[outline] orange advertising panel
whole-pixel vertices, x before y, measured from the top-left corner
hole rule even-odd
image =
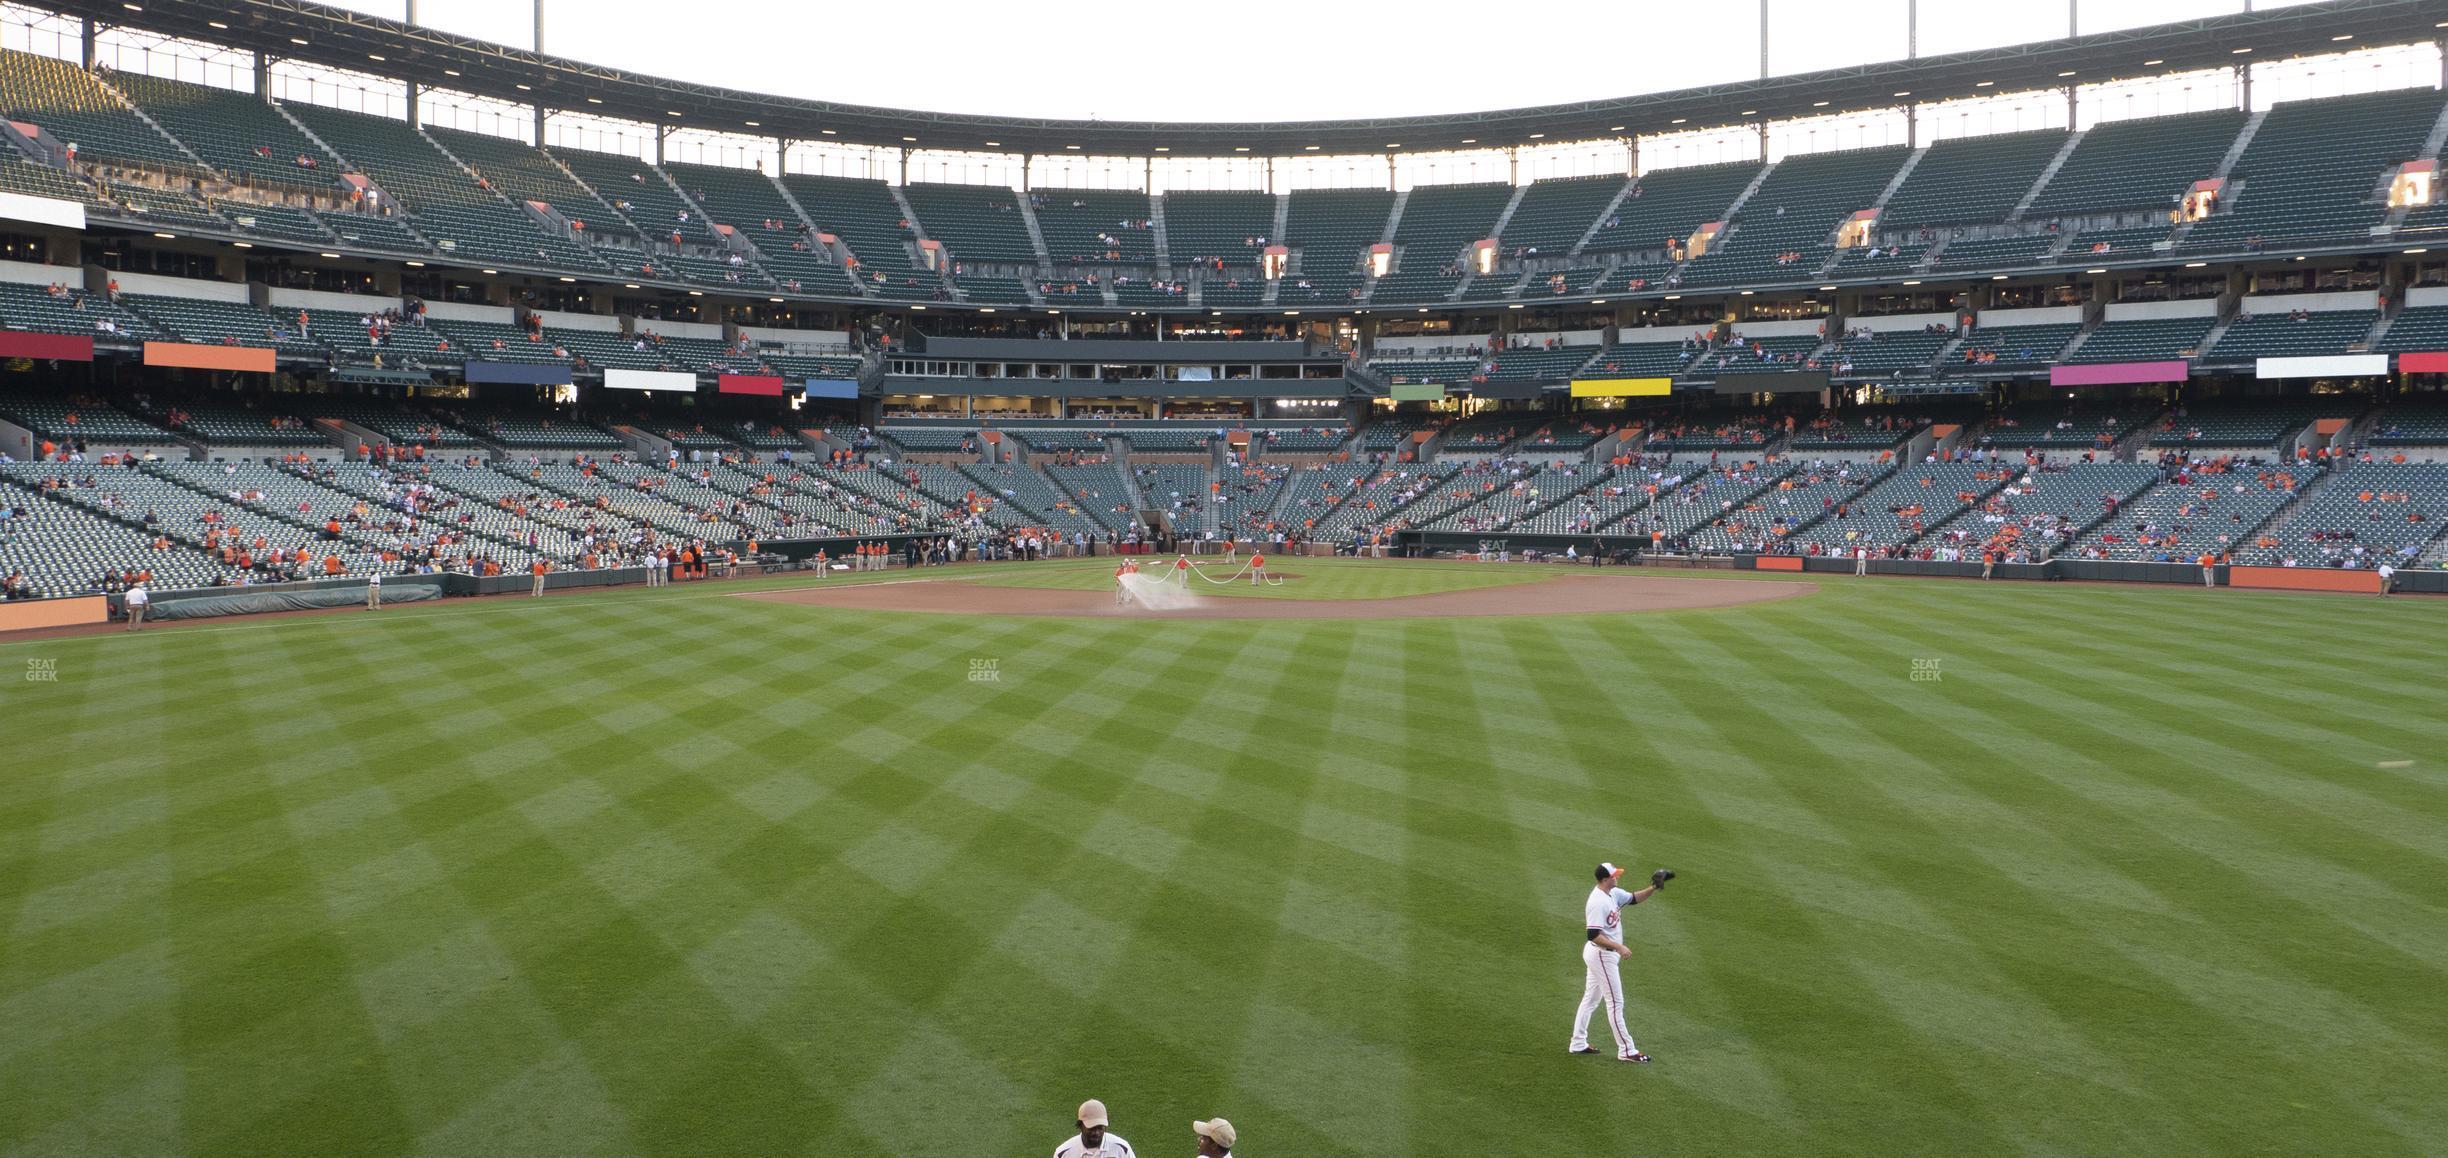
[[[1804,570],[1803,560],[1799,557],[1791,556],[1763,556],[1756,557],[1755,566],[1756,570],[1800,572]]]
[[[2376,594],[2379,590],[2379,580],[2376,572],[2325,568],[2233,566],[2229,570],[2229,585],[2238,588],[2251,588]]]
[[[148,341],[144,345],[144,365],[269,373],[275,370],[275,351],[267,348],[186,344]]]
[[[14,631],[107,623],[109,619],[107,597],[93,596],[8,602],[0,605],[0,634]]]

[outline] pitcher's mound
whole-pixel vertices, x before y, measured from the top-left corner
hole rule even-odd
[[[1511,586],[1371,600],[1321,600],[1198,596],[1191,607],[1160,611],[1115,605],[1110,591],[1078,591],[992,586],[961,579],[922,579],[831,588],[815,587],[742,595],[748,599],[846,609],[957,614],[1174,619],[1351,619],[1592,614],[1719,608],[1791,598],[1816,591],[1814,583],[1578,574]]]

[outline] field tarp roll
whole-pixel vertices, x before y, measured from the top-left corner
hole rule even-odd
[[[327,585],[219,589],[161,595],[149,603],[148,620],[172,620],[357,606],[366,603],[366,586],[361,580]],[[444,593],[442,584],[411,582],[409,577],[386,578],[382,597],[385,605],[440,599]]]

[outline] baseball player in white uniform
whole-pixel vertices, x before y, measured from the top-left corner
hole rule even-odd
[[[1639,1050],[1625,1023],[1623,990],[1619,969],[1620,956],[1627,951],[1621,939],[1620,910],[1650,898],[1676,874],[1663,868],[1652,874],[1652,886],[1633,893],[1616,887],[1624,870],[1610,863],[1600,863],[1595,872],[1596,883],[1585,905],[1586,938],[1582,953],[1586,969],[1585,988],[1574,1024],[1568,1052],[1579,1056],[1598,1053],[1589,1045],[1589,1025],[1592,1014],[1602,1002],[1607,1010],[1609,1028],[1617,1047],[1619,1062],[1646,1063],[1653,1059]]]
[[[1079,1134],[1058,1146],[1054,1152],[1054,1158],[1135,1158],[1135,1152],[1129,1143],[1118,1136],[1108,1132],[1109,1123],[1106,1108],[1100,1100],[1090,1099],[1079,1107],[1077,1123]]]

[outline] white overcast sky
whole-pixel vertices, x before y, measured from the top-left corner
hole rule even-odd
[[[1238,0],[1223,6],[1138,0],[1064,0],[1045,6],[981,0],[904,0],[900,3],[811,4],[801,0],[544,0],[547,53],[668,78],[812,99],[980,114],[1181,121],[1326,119],[1471,111],[1630,95],[1754,77],[1760,67],[1757,0],[1723,0],[1697,8],[1679,0],[1537,0],[1498,6],[1449,0]],[[1906,56],[1907,0],[1771,0],[1770,70],[1781,75]],[[2067,0],[1919,0],[1919,49],[1932,54],[2063,36],[2067,27]],[[522,48],[534,42],[530,0],[418,0],[421,24]],[[2243,10],[2248,0],[2079,0],[2079,30],[2091,32]],[[404,17],[405,0],[323,0],[393,19]],[[2257,10],[2309,0],[2250,0]],[[1706,25],[1716,39],[1677,41]]]

